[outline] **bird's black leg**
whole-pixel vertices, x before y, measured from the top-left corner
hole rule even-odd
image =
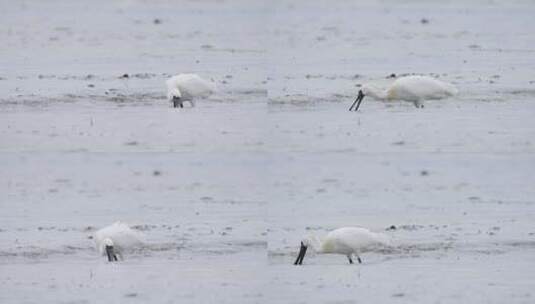
[[[360,257],[360,256],[357,255],[357,259],[360,265],[362,262],[362,261]]]
[[[352,261],[351,255],[349,255],[347,256],[350,264],[353,264],[353,259]]]

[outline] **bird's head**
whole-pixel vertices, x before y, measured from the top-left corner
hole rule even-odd
[[[368,83],[368,84],[363,84],[360,90],[364,96],[373,95],[378,89],[378,87]]]
[[[301,265],[303,261],[304,257],[306,253],[309,248],[311,249],[313,253],[323,253],[324,251],[324,244],[319,238],[314,235],[311,234],[301,240],[299,253],[297,259],[294,264],[295,265]]]
[[[176,88],[169,88],[168,91],[168,99],[171,100],[174,98],[182,98],[182,97],[181,93],[179,89],[175,87]]]
[[[103,240],[103,245],[109,262],[118,261],[118,258],[116,253],[115,252],[114,244],[112,240],[109,238],[107,238]]]

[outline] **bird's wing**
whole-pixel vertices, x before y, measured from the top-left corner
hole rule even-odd
[[[356,250],[366,250],[375,247],[379,245],[383,245],[387,243],[388,237],[380,233],[375,233],[365,228],[357,227],[345,227],[331,232],[330,237],[336,239],[339,244],[352,248]]]

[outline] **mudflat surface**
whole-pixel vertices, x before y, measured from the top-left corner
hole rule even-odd
[[[104,302],[185,303],[532,303],[535,259],[535,75],[534,5],[525,1],[450,3],[367,1],[357,3],[324,1],[143,2],[0,1],[0,169],[0,303],[100,303]],[[361,83],[372,82],[385,86],[390,74],[428,74],[457,85],[460,95],[446,100],[426,102],[423,110],[403,102],[383,103],[366,98],[357,114],[347,111]],[[359,225],[391,235],[393,247],[362,253],[363,265],[349,265],[344,257],[308,254],[302,267],[293,266],[300,239],[310,234],[321,236],[338,227]],[[127,255],[122,263],[110,264],[98,255],[91,237],[96,230],[119,220],[125,221],[144,235],[146,246]],[[218,93],[193,108],[173,109],[166,100],[164,80],[179,72],[194,72],[217,83]]]

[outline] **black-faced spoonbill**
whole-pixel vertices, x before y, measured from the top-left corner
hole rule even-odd
[[[453,85],[428,76],[407,76],[396,79],[386,90],[382,89],[370,84],[364,85],[358,93],[358,96],[349,109],[350,112],[356,104],[355,110],[356,112],[365,96],[370,96],[375,99],[382,100],[401,100],[414,102],[415,106],[419,108],[423,107],[423,103],[425,100],[440,99],[455,95],[459,92],[456,87]]]
[[[143,245],[140,233],[133,230],[125,223],[121,222],[116,222],[111,225],[96,231],[94,237],[97,247],[101,255],[106,255],[109,262],[118,261],[119,257],[123,260],[122,254],[123,252]]]
[[[168,92],[167,94],[168,100],[173,102],[173,106],[183,108],[183,101],[189,101],[193,107],[195,105],[193,100],[197,98],[206,98],[215,92],[216,88],[214,83],[205,80],[196,74],[179,74],[169,78],[166,82]]]
[[[390,245],[389,237],[380,233],[375,233],[365,228],[357,227],[344,227],[332,231],[322,240],[319,239],[313,236],[308,237],[301,241],[300,250],[294,265],[302,265],[308,247],[311,246],[316,253],[321,254],[340,254],[345,255],[348,259],[350,264],[353,264],[352,256],[355,255],[359,263],[363,263],[358,253],[378,247]]]

